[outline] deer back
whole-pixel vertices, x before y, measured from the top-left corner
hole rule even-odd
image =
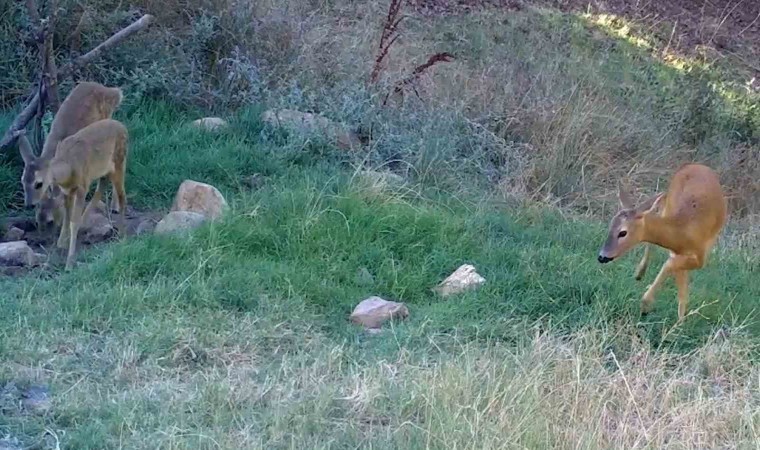
[[[45,142],[41,156],[43,158],[52,158],[60,141],[74,134],[83,128],[99,120],[110,118],[121,103],[123,96],[121,89],[114,87],[106,87],[98,82],[79,82],[64,101],[56,114]]]
[[[68,189],[77,185],[85,190],[93,180],[103,177],[113,172],[119,167],[123,167],[126,157],[128,134],[126,127],[120,122],[112,119],[103,119],[88,125],[73,135],[61,141],[55,156],[51,162],[52,173],[56,173],[55,166],[67,166],[66,176],[60,177],[54,175],[52,182]]]
[[[706,166],[698,164],[688,164],[681,167],[673,176],[669,185],[661,215],[662,218],[679,227],[684,234],[697,239],[708,238],[717,234],[725,223],[727,212],[727,202],[717,174],[713,170]]]

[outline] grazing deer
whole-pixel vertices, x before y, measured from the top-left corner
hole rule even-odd
[[[56,198],[57,192],[48,192],[44,190],[41,169],[49,160],[55,156],[58,144],[64,139],[74,134],[83,128],[99,120],[111,118],[112,114],[120,105],[123,99],[123,94],[120,88],[112,87],[107,87],[95,82],[80,82],[70,93],[61,105],[55,117],[39,158],[35,156],[29,143],[25,136],[21,135],[19,139],[19,150],[25,164],[21,180],[25,197],[25,206],[30,207],[41,204],[38,208],[37,214],[38,218],[50,218],[59,214],[51,209],[61,204],[60,198]],[[112,210],[118,210],[115,195],[112,204]],[[38,226],[51,224],[49,222],[42,224],[38,222]]]
[[[63,222],[57,244],[59,248],[68,248],[66,270],[73,268],[75,257],[77,236],[83,217],[86,217],[91,207],[99,203],[105,186],[106,178],[110,179],[119,207],[119,234],[125,237],[126,196],[124,186],[126,170],[128,134],[126,127],[121,123],[112,119],[104,119],[86,126],[73,135],[64,139],[59,143],[55,156],[42,164],[40,171],[44,191],[58,186],[64,196],[64,207]],[[97,188],[86,208],[84,208],[85,198],[91,184],[98,179]]]
[[[650,198],[637,207],[629,194],[621,188],[618,195],[622,209],[611,220],[608,237],[598,255],[599,263],[607,263],[621,256],[639,243],[648,243],[635,275],[639,281],[644,275],[648,266],[651,245],[656,245],[670,250],[670,256],[653,282],[642,297],[641,312],[644,316],[653,308],[655,292],[669,275],[673,275],[678,288],[678,312],[679,322],[685,318],[688,304],[688,271],[702,268],[706,262],[707,255],[715,243],[727,217],[727,203],[717,175],[711,168],[698,164],[686,164],[675,172],[666,193],[660,193]],[[657,213],[658,206],[662,211]]]

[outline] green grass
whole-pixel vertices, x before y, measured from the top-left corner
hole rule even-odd
[[[188,118],[163,105],[144,105],[122,115],[132,135],[127,191],[138,208],[167,208],[180,181],[189,178],[218,185],[233,206],[226,218],[184,237],[141,237],[80,253],[81,265],[73,273],[0,280],[0,382],[40,382],[52,387],[53,412],[38,417],[24,412],[10,399],[0,397],[0,433],[18,437],[26,442],[60,440],[63,448],[424,448],[497,448],[508,440],[510,446],[538,448],[560,444],[567,433],[557,426],[559,403],[552,406],[539,393],[564,379],[562,341],[569,338],[580,368],[602,385],[616,386],[608,367],[596,361],[612,350],[627,368],[643,348],[661,365],[656,371],[679,396],[669,411],[679,414],[699,395],[721,401],[709,392],[716,357],[702,354],[718,328],[729,328],[747,350],[730,361],[747,365],[760,329],[756,314],[758,260],[720,251],[692,278],[691,309],[701,311],[675,329],[676,303],[672,283],[659,293],[655,313],[638,323],[638,300],[646,285],[633,280],[634,255],[604,267],[594,259],[606,232],[602,223],[567,219],[550,210],[505,205],[484,199],[438,195],[419,185],[377,192],[352,173],[341,154],[320,145],[307,145],[264,130],[253,111],[238,116],[231,130],[218,135],[202,134],[183,125]],[[346,320],[354,305],[371,294],[408,303],[412,315],[382,336],[367,336]],[[463,263],[472,263],[488,281],[482,289],[447,299],[437,298],[429,289]],[[691,392],[670,381],[673,353],[687,353],[709,368]],[[595,429],[599,421],[590,416],[572,433],[590,446],[629,445],[626,435]],[[758,429],[757,415],[731,416],[732,443],[749,442]],[[238,180],[257,171],[267,176],[266,186],[248,193]],[[610,394],[601,387],[578,398],[604,403]],[[373,277],[369,281],[356,275],[364,267]],[[532,414],[530,424],[518,418]],[[659,267],[653,264],[648,281]]]

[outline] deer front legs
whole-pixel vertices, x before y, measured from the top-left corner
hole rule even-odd
[[[58,247],[63,248],[61,244],[65,244],[65,230],[68,229],[68,233],[69,243],[68,241],[69,252],[66,258],[66,271],[70,270],[74,268],[74,261],[76,257],[77,234],[79,234],[79,227],[82,223],[82,215],[84,204],[84,199],[85,193],[79,189],[75,188],[65,194],[64,205],[65,203],[64,221],[61,227],[61,234],[58,238]]]
[[[650,258],[651,244],[645,244],[644,247],[645,247],[644,254],[642,258],[637,267],[635,274],[635,280],[641,280],[645,274],[649,263]]]
[[[703,265],[703,258],[696,254],[679,255],[671,253],[669,259],[665,262],[657,276],[653,282],[648,288],[641,300],[641,314],[645,315],[651,311],[653,307],[655,293],[668,276],[673,274],[678,288],[678,316],[680,322],[685,317],[688,305],[688,271],[701,268]]]

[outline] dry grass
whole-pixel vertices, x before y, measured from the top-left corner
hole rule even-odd
[[[79,339],[51,355],[46,367],[58,367],[53,375],[44,367],[11,367],[11,375],[28,380],[52,380],[68,388],[57,396],[58,424],[96,419],[114,431],[109,436],[99,431],[91,436],[76,430],[58,438],[78,448],[185,448],[192,445],[207,448],[408,448],[472,449],[535,448],[578,449],[745,449],[754,448],[760,438],[760,389],[757,384],[760,369],[748,360],[750,349],[739,339],[720,337],[692,353],[678,356],[653,350],[639,341],[634,328],[622,327],[613,337],[597,330],[560,338],[550,332],[537,332],[516,347],[493,344],[460,343],[453,346],[454,351],[442,354],[402,346],[393,358],[365,361],[348,347],[335,344],[315,330],[297,330],[248,317],[214,316],[215,320],[231,327],[212,340],[192,338],[192,323],[175,323],[174,331],[183,336],[161,361],[142,363],[139,339],[125,336],[100,343],[97,355],[87,358],[94,341]],[[285,344],[289,332],[302,343],[272,354],[255,344],[265,338]],[[610,350],[610,339],[629,344],[625,349]],[[431,338],[430,347],[453,344],[447,339]],[[98,378],[92,370],[107,367],[107,378]],[[392,334],[372,340],[393,340]],[[154,414],[159,408],[171,414]]]

